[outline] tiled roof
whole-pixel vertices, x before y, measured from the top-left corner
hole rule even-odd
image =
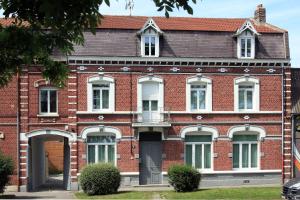
[[[159,27],[162,31],[167,30],[175,30],[198,31],[215,31],[234,32],[241,27],[248,18],[203,18],[181,17],[172,17],[168,18],[162,17],[151,17]],[[119,16],[105,15],[98,27],[100,29],[132,29],[137,30],[141,29],[146,22],[149,17],[145,16]],[[260,33],[274,33],[285,32],[285,30],[279,28],[274,26],[267,23],[257,23],[254,19],[250,19],[254,26],[256,30]],[[4,26],[10,25],[13,21],[13,19],[4,19],[0,19],[0,24]]]

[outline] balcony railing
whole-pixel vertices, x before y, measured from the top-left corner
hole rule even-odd
[[[143,109],[138,107],[137,112],[136,111],[133,115],[133,122],[136,123],[158,123],[169,122],[171,121],[170,116],[170,111],[165,106],[164,108],[160,108],[156,111],[143,111]]]

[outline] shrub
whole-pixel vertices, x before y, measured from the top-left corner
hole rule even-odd
[[[79,178],[81,187],[86,194],[91,195],[97,195],[102,194],[100,195],[115,193],[118,189],[120,185],[121,177],[119,170],[114,166],[110,164],[101,163],[99,164],[94,164],[88,165],[81,171],[80,180]]]
[[[12,158],[5,156],[0,152],[0,193],[3,193],[6,185],[9,181],[9,176],[13,174],[13,168],[14,170]]]
[[[193,191],[197,189],[198,189],[199,183],[201,178],[201,174],[194,168],[190,166],[184,165],[172,165],[168,170],[169,183],[174,187],[175,191],[180,192],[184,192]]]

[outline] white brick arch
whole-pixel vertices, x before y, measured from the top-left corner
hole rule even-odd
[[[44,136],[42,135],[48,136],[46,135],[60,136],[68,138],[70,142],[75,142],[77,139],[77,137],[75,133],[70,132],[61,130],[53,129],[43,129],[41,130],[36,130],[26,133],[21,133],[21,141],[28,141],[28,139],[29,139],[36,136]]]
[[[247,135],[252,134],[258,135],[258,139],[261,140],[263,140],[266,136],[266,132],[264,128],[259,126],[251,125],[240,125],[238,126],[234,126],[229,129],[227,134],[230,139],[232,139],[234,134],[243,135]]]
[[[81,133],[80,136],[82,139],[86,140],[87,136],[90,135],[101,135],[101,134],[105,135],[110,134],[115,136],[117,140],[121,139],[122,135],[121,130],[115,127],[107,126],[92,126],[90,127],[84,128]]]
[[[181,129],[180,133],[180,137],[183,139],[184,139],[186,135],[212,135],[212,140],[216,140],[219,136],[219,133],[217,129],[213,127],[209,126],[197,125],[193,125],[195,126],[187,126]]]

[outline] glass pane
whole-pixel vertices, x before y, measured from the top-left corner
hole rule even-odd
[[[55,90],[50,90],[50,112],[52,113],[56,113],[57,111],[57,91]]]
[[[108,109],[109,107],[109,90],[102,90],[102,109]]]
[[[145,37],[145,55],[149,55],[149,45],[150,41],[149,43],[149,37]]]
[[[247,109],[252,109],[253,107],[253,92],[248,90],[247,93]]]
[[[192,145],[186,145],[185,160],[187,165],[192,165]]]
[[[188,135],[186,136],[185,137],[185,142],[211,142],[212,140],[212,136],[210,135]]]
[[[158,101],[151,101],[151,111],[158,111]]]
[[[251,57],[251,39],[247,39],[247,57]]]
[[[252,168],[256,168],[257,166],[257,156],[258,158],[257,153],[257,144],[251,144],[251,166]]]
[[[246,51],[245,47],[246,43],[245,44],[245,39],[241,39],[241,57],[245,57],[245,53],[246,55],[245,51]]]
[[[41,103],[40,101],[41,107],[41,111],[42,113],[47,112],[48,112],[48,102],[47,104],[48,100],[48,91],[46,90],[41,90],[41,91],[40,95],[41,93],[40,99]]]
[[[209,144],[205,144],[204,147],[204,168],[211,168],[211,145]]]
[[[191,109],[193,110],[197,110],[197,91],[191,91]]]
[[[249,144],[242,144],[242,167],[244,168],[248,168],[249,166],[248,167],[249,159]]]
[[[93,90],[93,109],[100,109],[100,90]]]
[[[195,145],[195,168],[201,169],[202,167],[202,145]]]
[[[105,145],[98,145],[98,162],[105,162]]]
[[[233,141],[256,141],[258,140],[257,135],[236,135],[236,133],[233,137]]]
[[[239,92],[239,100],[238,98],[239,104],[239,109],[245,109],[245,105],[244,92],[246,92],[242,89],[240,89]]]
[[[151,55],[154,56],[155,54],[155,37],[151,37]]]
[[[207,93],[203,90],[199,90],[199,109],[205,109],[205,93]]]
[[[115,145],[108,145],[108,162],[111,162],[113,165],[115,161]]]
[[[239,168],[239,144],[233,144],[233,168]]]
[[[143,111],[149,111],[149,101],[143,101]]]
[[[93,145],[88,145],[88,163],[95,163],[95,146]]]
[[[115,136],[88,136],[87,138],[87,142],[90,143],[114,143],[115,141]]]

